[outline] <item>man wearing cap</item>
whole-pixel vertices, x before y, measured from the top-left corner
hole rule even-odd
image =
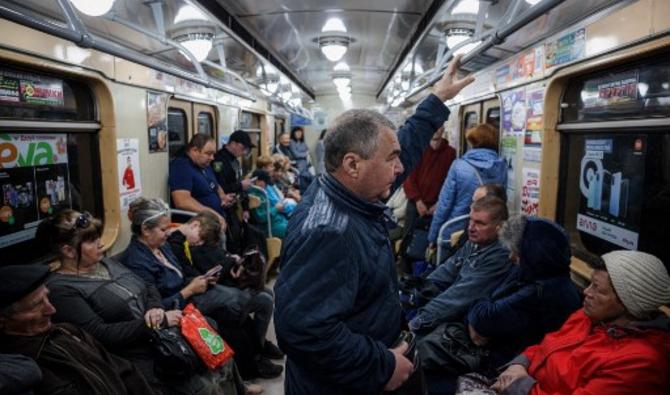
[[[215,174],[218,184],[228,193],[236,194],[242,206],[242,218],[245,222],[244,224],[240,222],[234,205],[225,209],[225,217],[228,223],[227,232],[227,249],[234,253],[241,253],[245,246],[253,244],[262,245],[263,235],[245,223],[249,218],[248,201],[246,197],[246,192],[252,183],[251,179],[243,179],[243,172],[239,158],[246,156],[254,146],[247,132],[237,130],[231,134],[228,141],[215,155],[211,166]]]
[[[0,268],[0,277],[5,282],[0,289],[0,352],[24,355],[36,361],[42,372],[42,380],[34,390],[38,394],[131,394],[146,395],[155,393],[131,363],[110,353],[92,337],[81,329],[69,324],[52,324],[50,318],[56,311],[48,297],[48,290],[44,284],[49,272],[47,265],[17,265]]]
[[[613,251],[602,256],[602,260],[592,264],[594,271],[591,278],[591,285],[584,291],[585,297],[583,308],[572,315],[559,331],[547,335],[540,344],[528,348],[511,362],[506,370],[499,376],[494,388],[507,394],[630,394],[660,395],[666,394],[670,384],[670,318],[659,312],[659,306],[670,304],[670,278],[662,262],[653,255],[637,251]]]

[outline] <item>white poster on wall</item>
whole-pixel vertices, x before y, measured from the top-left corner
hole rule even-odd
[[[133,200],[142,194],[139,157],[139,139],[117,139],[117,158],[119,189],[120,193],[121,209],[125,210]]]
[[[521,212],[526,215],[531,216],[537,216],[538,214],[540,187],[540,170],[532,168],[523,168],[523,181],[521,195]]]

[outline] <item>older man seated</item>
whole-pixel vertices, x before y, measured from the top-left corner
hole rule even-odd
[[[498,231],[509,216],[505,202],[495,196],[486,196],[472,203],[468,231],[469,240],[452,256],[429,275],[428,280],[436,287],[439,294],[421,309],[415,318],[410,321],[409,328],[420,335],[427,334],[443,323],[463,319],[470,306],[478,299],[488,296],[498,283],[505,278],[511,266],[508,258],[509,252],[498,240]]]
[[[574,313],[558,331],[547,335],[540,344],[529,347],[509,364],[508,368],[499,376],[493,388],[508,394],[634,394],[657,395],[666,394],[670,386],[670,318],[657,311],[660,306],[670,303],[670,278],[662,262],[652,255],[637,251],[613,251],[602,256],[602,261],[594,263],[591,285],[586,289],[583,308]]]
[[[17,265],[0,268],[0,277],[5,281],[0,290],[0,352],[20,354],[31,358],[37,362],[42,371],[42,381],[34,390],[36,394],[106,394],[110,395],[129,394],[146,395],[155,393],[142,376],[131,363],[110,353],[87,333],[77,327],[67,324],[52,325],[50,318],[56,311],[48,297],[49,292],[44,283],[49,271],[46,265]]]

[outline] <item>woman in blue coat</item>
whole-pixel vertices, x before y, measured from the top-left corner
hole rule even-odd
[[[428,241],[434,245],[438,239],[440,227],[448,220],[468,213],[474,191],[478,187],[485,184],[498,184],[505,187],[507,180],[507,167],[505,161],[496,152],[498,144],[498,130],[489,124],[478,124],[466,132],[466,139],[471,148],[460,158],[453,162],[441,189],[438,199],[437,207],[430,226]],[[447,236],[454,232],[462,229],[462,224],[455,224],[443,233]]]

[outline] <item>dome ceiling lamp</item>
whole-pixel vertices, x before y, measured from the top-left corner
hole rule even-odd
[[[69,0],[72,5],[80,12],[87,15],[92,16],[101,16],[105,14],[110,11],[115,1],[116,0]]]
[[[332,62],[337,62],[341,60],[346,53],[350,44],[354,41],[347,33],[346,27],[340,18],[332,17],[334,18],[329,18],[322,28],[322,35],[321,35],[315,39],[325,57]]]
[[[171,37],[182,46],[199,62],[206,60],[214,45],[215,28],[206,15],[199,9],[190,4],[186,4],[179,9],[173,21],[174,28],[171,32]]]

